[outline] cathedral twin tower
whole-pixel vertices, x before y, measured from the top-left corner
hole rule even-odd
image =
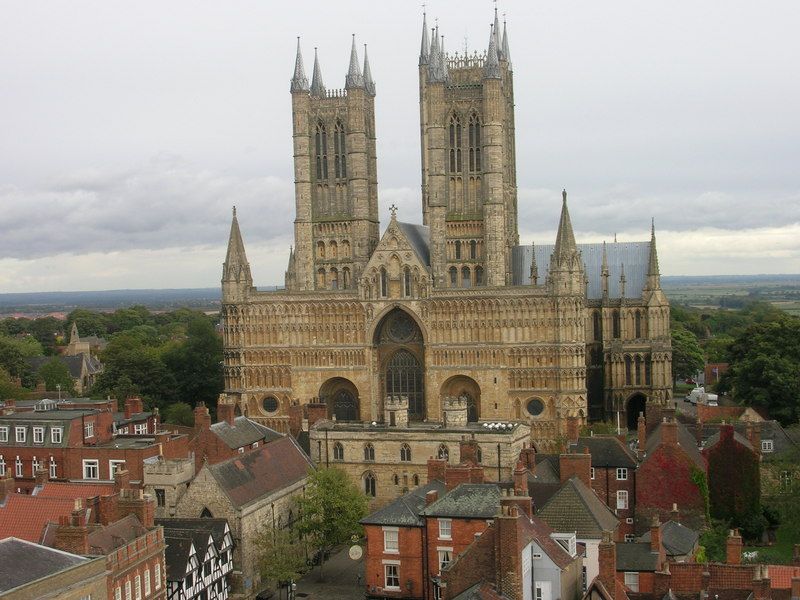
[[[342,421],[383,422],[386,403],[397,397],[407,398],[409,421],[442,422],[444,407],[456,397],[466,403],[470,422],[513,419],[529,422],[534,442],[546,446],[588,418],[620,418],[632,425],[646,402],[664,403],[671,397],[669,305],[661,290],[654,230],[648,242],[576,244],[564,192],[554,244],[519,245],[518,236],[513,77],[508,36],[495,15],[485,52],[446,54],[443,36],[423,22],[419,61],[422,226],[401,221],[394,208],[383,233],[379,223],[374,99],[376,90],[365,49],[361,63],[354,39],[344,89],[326,89],[317,53],[309,84],[299,46],[291,84],[296,214],[294,224],[295,244],[290,253],[284,290],[260,291],[255,288],[235,212],[222,277],[225,394],[222,401],[278,430],[288,430],[290,415],[309,402],[326,405],[329,417]]]
[[[513,81],[507,31],[501,32],[496,13],[486,53],[447,56],[438,28],[429,31],[424,18],[419,63],[423,224],[430,227],[430,264],[433,287],[501,286],[511,283],[511,248],[518,243],[514,143]],[[379,240],[374,110],[375,87],[365,49],[362,71],[354,38],[344,90],[326,90],[316,50],[311,84],[306,77],[299,41],[294,74],[291,82],[297,215],[295,222],[295,245],[286,278],[286,288],[300,290],[354,288]]]

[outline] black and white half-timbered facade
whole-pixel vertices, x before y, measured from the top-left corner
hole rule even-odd
[[[228,600],[230,589],[228,577],[233,568],[233,538],[226,519],[188,518],[186,519],[158,519],[157,524],[163,526],[166,545],[167,600]]]

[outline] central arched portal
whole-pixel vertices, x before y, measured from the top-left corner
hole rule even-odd
[[[385,316],[376,330],[374,341],[377,349],[381,392],[383,397],[396,395],[408,397],[409,420],[423,420],[426,416],[426,407],[424,389],[424,354],[423,335],[418,325],[410,315],[401,309],[394,309]]]
[[[641,393],[636,393],[629,398],[626,404],[626,411],[627,425],[629,430],[637,430],[639,413],[644,413],[646,409],[646,396]]]

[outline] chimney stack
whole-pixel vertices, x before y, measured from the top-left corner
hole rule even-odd
[[[661,426],[661,440],[664,445],[676,446],[678,441],[677,436],[677,423],[673,420],[669,418],[665,418]]]
[[[475,466],[479,464],[477,459],[478,445],[474,438],[466,439],[462,436],[459,446],[460,454],[460,463]]]
[[[307,404],[307,413],[308,425],[309,431],[319,421],[328,419],[328,406],[323,402],[314,401]]]
[[[429,483],[434,480],[445,482],[447,461],[443,459],[435,459],[431,456],[427,462],[427,482]]]
[[[228,403],[219,403],[217,406],[217,422],[226,422],[229,426],[233,427],[235,419],[235,405]]]
[[[521,460],[517,462],[513,475],[514,493],[518,496],[529,496],[528,476],[529,472]]]
[[[520,452],[520,459],[523,463],[525,467],[531,474],[535,474],[536,462],[536,449],[532,446],[528,447],[524,442],[523,448]]]
[[[598,578],[612,598],[616,598],[616,550],[612,531],[604,530],[602,534],[602,540],[599,546],[599,573]]]
[[[651,525],[650,529],[651,539],[651,551],[658,553],[661,551],[661,526],[658,515],[654,515]]]
[[[114,486],[115,492],[119,492],[124,489],[130,489],[130,473],[127,469],[123,468],[117,468],[114,474]]]
[[[643,412],[640,412],[637,423],[637,430],[638,440],[637,453],[640,460],[645,456],[646,440],[646,422],[645,417]]]
[[[577,476],[587,487],[591,489],[591,455],[587,453],[577,453],[575,454],[561,454],[559,458],[560,482],[563,484],[573,476]]]
[[[800,576],[794,576],[791,580],[791,597],[790,595],[791,600],[800,600]]]
[[[743,543],[740,535],[738,529],[731,529],[726,540],[726,563],[729,564],[736,565],[741,564],[742,556],[742,549]]]
[[[749,421],[746,425],[746,436],[756,454],[761,457],[761,424]]]
[[[56,549],[80,555],[87,555],[89,551],[88,538],[89,530],[86,524],[81,499],[76,499],[74,508],[70,516],[62,516],[59,520],[59,525],[56,531],[53,545]]]
[[[7,497],[15,491],[15,482],[14,478],[10,474],[8,468],[4,477],[0,478],[0,506],[4,505],[6,501]]]
[[[198,402],[194,409],[194,426],[195,432],[199,432],[210,429],[211,421],[210,415],[208,409],[203,402]]]
[[[438,491],[436,490],[431,490],[426,493],[425,499],[426,505],[426,506],[430,505],[438,500]]]
[[[125,400],[124,405],[124,411],[125,419],[130,419],[134,414],[138,414],[144,412],[143,407],[143,402],[141,398],[137,397],[130,397]]]

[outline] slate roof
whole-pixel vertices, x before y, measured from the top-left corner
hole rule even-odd
[[[578,477],[574,476],[563,484],[560,490],[553,495],[547,503],[538,510],[537,514],[556,532],[576,532],[578,538],[589,539],[600,539],[604,530],[615,530],[619,522],[611,510]]]
[[[767,440],[773,440],[773,452],[761,452],[761,448],[757,449],[765,462],[784,459],[784,453],[800,452],[800,427],[785,429],[775,420],[759,422],[761,430],[760,436],[762,441]],[[709,441],[720,429],[720,423],[704,423],[702,431],[702,439],[705,447],[709,446]],[[746,429],[748,425],[744,422],[738,421],[733,423],[735,431],[746,438]],[[693,423],[686,426],[689,432],[695,437],[697,432],[697,425]],[[792,436],[797,434],[799,439],[795,441]]]
[[[281,434],[269,428],[259,424],[243,416],[239,416],[234,419],[234,425],[232,426],[226,421],[222,421],[212,424],[210,428],[212,432],[218,436],[229,448],[234,449],[250,445],[255,442],[263,440],[267,443],[283,436]]]
[[[684,424],[677,422],[677,436],[678,444],[695,464],[699,468],[706,470],[706,462],[697,446],[695,437],[689,432]],[[647,462],[652,454],[661,444],[662,427],[663,423],[659,423],[649,436],[646,442],[646,456],[643,462]]]
[[[665,549],[667,556],[683,556],[691,553],[699,539],[699,533],[673,520],[670,520],[660,525],[661,533],[661,542]],[[649,530],[637,539],[642,542],[650,542],[652,537]]]
[[[608,284],[610,298],[621,298],[619,282],[623,263],[626,280],[626,298],[637,298],[641,296],[647,280],[647,272],[649,263],[650,242],[610,242],[606,244],[609,273]],[[602,295],[601,269],[603,246],[602,242],[591,244],[577,244],[588,280],[587,291],[587,299],[600,299]],[[530,245],[512,247],[512,285],[528,285],[530,281],[530,272],[532,249]],[[536,244],[535,249],[539,283],[546,281],[554,244]]]
[[[67,498],[42,498],[35,496],[14,493],[7,497],[5,503],[0,509],[0,539],[8,537],[14,537],[33,542],[40,542],[45,525],[50,521],[58,521],[60,516],[69,516],[74,508],[74,500]]]
[[[95,358],[90,355],[80,353],[73,356],[51,356],[29,357],[27,360],[33,370],[36,371],[45,364],[55,359],[65,365],[73,379],[80,379],[83,374],[83,366],[85,361],[88,374],[95,374],[102,371],[102,364]]]
[[[473,585],[454,597],[453,600],[504,600],[508,597],[499,595],[491,584],[482,581]]]
[[[490,519],[497,515],[500,504],[500,487],[496,484],[487,484],[463,483],[458,486],[421,511],[421,515],[427,517],[446,517],[457,518]]]
[[[427,226],[397,221],[398,226],[408,240],[416,254],[424,265],[430,266],[430,228]]]
[[[536,460],[535,469],[532,480],[539,483],[553,483],[560,484],[560,472],[559,459],[557,455],[547,455],[537,454],[535,460]]]
[[[437,491],[440,497],[444,495],[446,490],[445,484],[439,480],[433,480],[425,485],[418,487],[369,515],[360,521],[362,524],[375,525],[422,527],[425,521],[420,516],[420,511],[426,507],[425,495],[430,491]]]
[[[656,572],[658,565],[659,554],[651,551],[651,546],[649,542],[626,542],[628,543],[616,544],[616,571],[643,572]]]
[[[193,541],[192,537],[168,536],[165,529],[165,544],[166,542],[165,555],[166,575],[168,581],[182,581],[186,575],[186,566],[188,562]]]
[[[741,434],[734,430],[734,439],[739,443],[748,449],[753,450],[753,448],[749,440],[745,436]],[[705,443],[704,448],[709,448],[713,446],[719,442],[721,438],[721,434],[719,428],[713,435],[709,437]],[[757,450],[760,452],[760,448]]]
[[[281,436],[280,438],[265,444],[257,449],[228,460],[206,467],[235,507],[239,508],[303,479],[308,476],[309,471],[313,469],[312,463],[291,436]]]
[[[190,556],[191,543],[193,544],[198,556],[198,560],[202,562],[209,546],[209,537],[218,552],[223,549],[227,524],[227,519],[185,518],[175,518],[171,519],[156,519],[156,525],[163,526],[166,545],[165,556],[168,580],[175,581],[183,580],[186,573],[186,566]]]
[[[115,522],[91,531],[88,536],[89,549],[91,554],[102,555],[106,555],[146,534],[148,531],[134,514],[130,514]]]
[[[532,499],[534,508],[541,507],[545,505],[560,488],[561,486],[560,482],[550,483],[541,483],[536,481],[532,481],[530,475],[528,479],[529,485],[529,495]]]
[[[88,561],[89,559],[13,537],[0,540],[0,594],[15,588],[46,577]]]
[[[211,534],[218,551],[223,548],[226,529],[228,523],[226,519],[220,518],[160,518],[155,520],[156,525],[163,526],[166,536],[168,531],[172,531],[176,532],[183,531],[191,532],[198,531]]]
[[[572,447],[577,447],[577,452],[587,452],[591,454],[591,463],[593,467],[617,467],[633,469],[637,468],[637,463],[627,447],[615,436],[597,436],[583,437],[579,438],[577,444],[573,444]]]

